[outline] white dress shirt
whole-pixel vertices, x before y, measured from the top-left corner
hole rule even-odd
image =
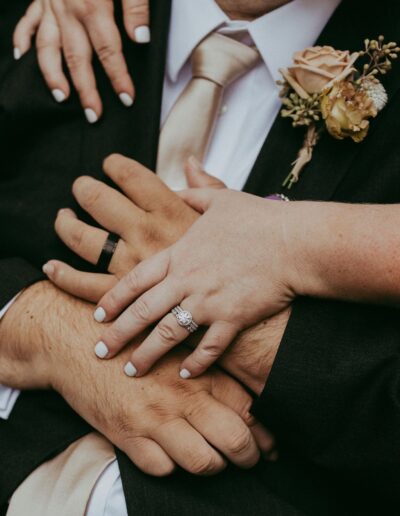
[[[225,90],[220,115],[216,124],[211,143],[203,165],[206,171],[222,180],[230,188],[240,190],[244,185],[281,106],[279,98],[279,88],[275,82],[280,79],[279,68],[291,66],[293,53],[313,45],[341,0],[295,0],[251,22],[231,21],[213,0],[173,0],[162,106],[162,122],[164,120],[191,77],[190,55],[199,42],[214,31],[240,39],[243,43],[255,44],[261,55],[259,64]],[[125,516],[127,512],[118,465],[116,461],[106,468],[94,488],[87,511],[87,516]],[[6,418],[10,415],[19,392],[0,386],[0,417]],[[0,319],[8,308],[10,304],[0,312]],[[288,122],[288,131],[292,130]]]

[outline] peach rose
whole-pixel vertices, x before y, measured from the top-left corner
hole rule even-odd
[[[346,75],[346,69],[350,75],[354,60],[354,54],[350,54],[349,51],[340,51],[328,46],[317,46],[308,48],[302,51],[295,53],[293,57],[294,61],[294,65],[287,70],[289,77],[293,78],[307,94],[319,93],[333,80],[339,76],[342,80]]]

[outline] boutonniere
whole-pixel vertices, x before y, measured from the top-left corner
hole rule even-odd
[[[357,143],[362,141],[367,135],[369,127],[369,120],[377,116],[378,112],[384,108],[388,100],[387,92],[377,76],[386,74],[392,67],[391,61],[397,59],[400,49],[395,42],[384,43],[384,37],[380,36],[377,40],[365,40],[365,49],[359,52],[340,51],[328,46],[308,48],[295,54],[293,66],[280,70],[284,80],[277,83],[282,86],[281,97],[284,106],[280,113],[282,117],[291,119],[293,128],[302,127],[307,129],[303,146],[300,150],[290,173],[282,185],[290,189],[294,183],[298,182],[300,174],[306,165],[311,161],[314,149],[322,133],[327,131],[331,136],[339,140],[350,138]],[[360,67],[356,68],[356,62],[361,62]]]

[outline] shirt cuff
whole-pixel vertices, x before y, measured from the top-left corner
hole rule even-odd
[[[19,396],[20,391],[4,386],[0,384],[0,419],[8,419],[12,411]],[[8,310],[16,300],[20,293],[16,296],[0,310],[0,322]]]

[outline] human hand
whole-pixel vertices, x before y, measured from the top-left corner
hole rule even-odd
[[[94,49],[122,103],[128,107],[132,105],[134,98],[134,86],[130,77],[122,50],[122,43],[119,31],[114,19],[114,4],[112,0],[34,0],[16,27],[13,38],[14,48],[14,56],[17,60],[30,49],[32,36],[36,33],[36,44],[39,66],[46,82],[57,102],[62,102],[70,96],[70,87],[62,66],[62,56],[64,56],[73,83],[79,95],[87,120],[91,123],[97,122],[102,113],[102,103],[96,85],[96,81],[91,62]],[[122,0],[125,28],[129,38],[138,43],[148,43],[150,39],[149,24],[149,8],[147,0]]]
[[[77,201],[105,230],[99,229],[79,221],[71,210],[60,210],[55,225],[58,235],[71,250],[92,264],[96,264],[109,231],[122,236],[109,267],[109,274],[88,273],[76,270],[66,264],[53,259],[44,266],[44,271],[52,282],[60,288],[73,295],[89,301],[97,303],[102,296],[114,286],[116,282],[141,261],[176,242],[197,219],[199,215],[165,185],[155,174],[136,162],[118,155],[112,155],[104,161],[104,171],[120,188],[125,195],[99,181],[89,177],[78,178],[73,187],[73,192]],[[187,183],[194,188],[208,186],[215,188],[225,187],[220,181],[204,173],[198,163],[189,160],[186,167]]]
[[[133,386],[128,379],[120,376],[120,368],[125,359],[122,355],[112,362],[91,361],[92,343],[98,334],[98,327],[90,316],[93,307],[61,292],[46,281],[27,289],[10,308],[0,326],[0,338],[2,345],[0,351],[0,381],[19,388],[54,388],[65,398],[72,408],[128,455],[139,468],[152,475],[165,475],[170,473],[177,464],[193,474],[213,474],[224,468],[226,458],[241,467],[250,467],[255,464],[259,456],[256,439],[264,453],[270,449],[273,440],[249,414],[252,399],[237,382],[218,371],[211,371],[200,379],[187,383],[176,378],[177,367],[185,352],[173,353],[156,368],[153,374],[139,380]]]
[[[189,330],[179,325],[176,317],[168,311],[178,304],[192,314],[197,324],[211,326],[193,353],[182,363],[181,376],[185,378],[197,376],[218,359],[240,331],[281,311],[289,306],[294,296],[298,273],[295,253],[286,245],[290,226],[287,222],[289,203],[269,201],[245,194],[231,191],[192,190],[180,195],[195,209],[204,213],[177,244],[138,265],[100,300],[96,313],[98,320],[113,320],[131,301],[136,299],[102,335],[99,345],[107,351],[106,358],[112,357],[133,337],[153,323],[161,319],[153,331],[133,353],[126,369],[127,374],[138,376],[145,374],[154,363],[169,350],[187,338]]]

